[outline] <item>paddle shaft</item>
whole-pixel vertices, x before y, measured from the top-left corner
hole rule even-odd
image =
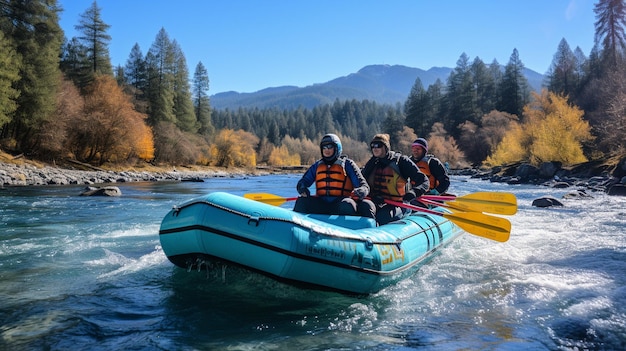
[[[291,201],[298,199],[298,197],[291,197],[287,198],[278,196],[273,194],[265,193],[249,193],[244,195],[244,197],[252,200],[261,202],[276,206],[281,206],[284,202]]]

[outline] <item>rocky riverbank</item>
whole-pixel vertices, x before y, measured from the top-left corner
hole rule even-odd
[[[192,170],[171,168],[171,170],[136,170],[114,171],[101,169],[85,170],[74,168],[47,166],[40,166],[29,163],[20,164],[0,162],[0,187],[17,186],[69,185],[90,185],[108,183],[139,182],[178,181],[200,181],[206,178],[264,174],[263,171],[239,169],[196,169]]]
[[[304,172],[307,167],[286,167],[282,168],[258,167],[253,169],[197,168],[186,167],[177,169],[175,167],[165,168],[148,167],[144,170],[133,169],[120,171],[107,170],[76,162],[68,162],[61,165],[44,165],[22,159],[12,162],[6,162],[0,159],[0,187],[18,186],[67,185],[88,185],[133,182],[184,181],[201,181],[206,178],[263,175],[281,173]],[[510,184],[532,184],[557,188],[572,188],[578,191],[605,192],[609,194],[626,196],[626,156],[594,161],[565,168],[557,162],[547,162],[538,167],[523,163],[509,165],[486,170],[476,169],[452,170],[452,174],[469,176],[492,182],[502,182]]]
[[[538,167],[523,163],[508,165],[487,170],[473,169],[454,170],[453,174],[469,176],[487,181],[511,184],[531,184],[556,188],[572,188],[584,195],[587,191],[592,192],[605,192],[610,195],[617,195],[626,196],[626,156],[607,159],[592,161],[564,168],[559,162],[546,162]]]

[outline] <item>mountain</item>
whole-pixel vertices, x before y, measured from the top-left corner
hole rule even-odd
[[[216,109],[261,108],[295,109],[301,106],[311,109],[318,105],[331,104],[337,99],[342,100],[368,100],[383,104],[393,104],[405,102],[418,76],[426,89],[439,79],[445,84],[453,69],[444,67],[433,67],[426,71],[421,69],[398,65],[370,65],[364,67],[357,72],[322,83],[314,84],[306,87],[286,86],[268,88],[251,93],[226,92],[216,94],[211,96],[211,106]],[[525,68],[524,73],[532,89],[539,91],[543,80],[543,75]]]

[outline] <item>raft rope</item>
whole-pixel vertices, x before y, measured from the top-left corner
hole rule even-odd
[[[440,239],[442,238],[442,234],[441,230],[435,221],[427,215],[421,214],[420,215],[430,220],[434,224],[428,228],[424,228],[414,221],[410,221],[416,223],[422,230],[421,232],[413,233],[404,237],[391,241],[375,241],[368,237],[364,238],[363,237],[343,235],[334,233],[322,232],[316,230],[316,226],[312,225],[308,226],[303,223],[298,223],[290,219],[286,219],[277,217],[259,216],[255,216],[242,212],[205,200],[198,200],[179,206],[174,206],[173,209],[175,217],[183,208],[196,204],[202,203],[248,219],[256,221],[264,220],[286,222],[309,230],[318,235],[341,239],[357,241],[365,243],[368,248],[370,248],[374,245],[395,245],[400,246],[403,241],[414,236],[424,233],[434,227],[438,230]]]

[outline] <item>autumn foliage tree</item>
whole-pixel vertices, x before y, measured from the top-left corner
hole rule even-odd
[[[480,124],[476,124],[468,120],[460,126],[461,131],[461,135],[459,139],[459,145],[464,151],[465,157],[471,164],[478,165],[482,163],[495,149],[497,145],[501,142],[512,121],[518,121],[518,117],[515,115],[495,110],[493,110],[481,117]]]
[[[395,145],[392,145],[392,149],[410,155],[413,141],[418,137],[412,128],[406,126],[402,126],[404,127],[396,132],[396,136],[397,136]]]
[[[211,164],[215,166],[224,167],[252,167],[256,166],[256,154],[255,149],[259,142],[259,138],[252,133],[241,130],[224,129],[219,132],[211,146]]]
[[[147,160],[154,158],[154,143],[151,129],[145,124],[146,115],[135,111],[128,95],[124,94],[113,77],[101,75],[96,77],[93,84],[87,87],[84,106],[82,115],[76,119],[71,121],[69,140],[70,148],[73,152],[75,157],[81,161],[102,164],[109,161],[116,162],[125,161],[135,157]]]
[[[557,161],[569,165],[587,161],[582,150],[582,143],[592,140],[591,129],[587,121],[583,120],[583,111],[577,107],[568,104],[566,97],[544,90],[541,94],[533,93],[533,101],[524,107],[522,124],[512,123],[512,127],[505,135],[502,141],[497,147],[494,153],[484,161],[486,165],[492,166],[521,161],[527,161],[534,165],[539,165],[543,162]]]
[[[447,133],[442,123],[436,122],[438,123],[433,124],[431,132],[427,139],[429,147],[428,153],[433,155],[443,162],[448,164],[454,168],[463,168],[468,166],[468,164],[463,153],[458,147],[455,139]]]
[[[292,166],[301,164],[299,154],[294,154],[290,153],[288,148],[284,144],[279,147],[274,147],[269,156],[268,164],[275,166]]]
[[[288,135],[283,138],[282,142],[282,146],[284,146],[288,149],[291,154],[298,154],[300,162],[300,164],[308,165],[311,164],[320,158],[320,153],[319,144],[314,142],[308,138],[294,138]]]

